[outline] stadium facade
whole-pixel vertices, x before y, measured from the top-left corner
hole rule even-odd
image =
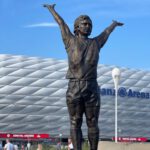
[[[41,134],[43,133],[50,134],[51,137],[56,136],[61,134],[63,138],[69,136],[69,119],[66,104],[66,99],[65,97],[68,81],[65,77],[68,66],[67,61],[47,58],[46,59],[40,58],[1,54],[0,57],[0,133],[25,133],[32,134],[36,133]],[[121,73],[121,79],[118,92],[118,137],[144,137],[150,139],[150,71],[145,71],[137,69],[132,69],[120,67]],[[113,68],[117,66],[103,65],[98,65],[98,76],[97,80],[101,91],[101,108],[99,120],[100,134],[100,138],[107,139],[114,137],[115,121],[114,101],[115,103],[114,90],[114,86],[111,73]],[[87,126],[86,126],[85,117],[82,127],[83,135],[87,137]]]

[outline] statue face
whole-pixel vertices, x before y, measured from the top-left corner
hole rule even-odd
[[[85,19],[81,21],[80,20],[79,26],[79,30],[80,34],[84,35],[85,36],[89,36],[91,34],[92,28],[91,21],[90,23],[89,19]]]

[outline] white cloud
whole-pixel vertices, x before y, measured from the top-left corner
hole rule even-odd
[[[29,28],[42,27],[58,27],[58,24],[56,23],[52,23],[42,22],[44,23],[40,23],[32,24],[24,26],[25,28]]]

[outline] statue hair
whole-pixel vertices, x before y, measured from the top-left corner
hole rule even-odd
[[[74,34],[77,35],[78,35],[79,29],[79,23],[84,20],[89,20],[89,21],[91,25],[91,29],[92,27],[92,21],[88,15],[81,15],[77,18],[76,19],[74,23]]]

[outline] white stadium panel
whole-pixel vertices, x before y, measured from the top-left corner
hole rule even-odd
[[[47,58],[30,57],[10,55],[1,54],[0,57],[0,132],[13,133],[49,133],[52,137],[61,133],[64,137],[69,136],[69,118],[66,103],[66,99],[65,97],[68,84],[68,80],[65,78],[68,66],[67,61]],[[118,135],[124,137],[145,137],[150,138],[150,119],[150,71],[145,71],[137,69],[132,69],[120,67],[121,73],[121,78],[118,93]],[[99,65],[97,71],[98,75],[97,79],[101,93],[101,107],[99,119],[100,137],[103,138],[110,138],[114,137],[115,122],[114,117],[115,117],[114,104],[114,87],[111,72],[115,66],[103,65]],[[84,136],[87,136],[87,126],[86,128],[85,117],[82,128]]]

